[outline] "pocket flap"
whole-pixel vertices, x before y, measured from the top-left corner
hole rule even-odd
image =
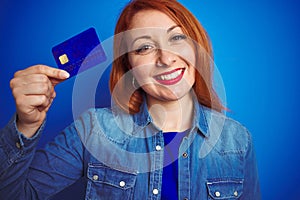
[[[237,199],[242,195],[243,187],[243,180],[214,180],[212,181],[207,181],[207,185],[209,196],[214,199]]]
[[[99,165],[89,164],[88,168],[88,172],[87,175],[90,180],[94,182],[104,183],[110,185],[117,187],[121,189],[126,189],[134,187],[136,179],[136,173],[132,172],[126,172],[114,169],[108,167],[103,165]]]

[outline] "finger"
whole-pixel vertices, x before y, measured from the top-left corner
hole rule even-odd
[[[43,108],[44,108],[48,107],[52,100],[50,99],[52,98],[47,97],[44,95],[23,95],[23,96],[16,99],[16,103],[18,110],[20,110],[24,113],[29,113],[31,112],[38,107]]]
[[[10,82],[10,86],[11,88],[23,86],[32,83],[47,83],[51,81],[49,79],[46,75],[42,74],[30,74],[28,75],[20,76],[13,78]]]
[[[52,98],[51,97],[48,107],[47,105],[44,109],[41,110],[43,111],[48,112],[48,111],[52,104],[54,99]],[[41,111],[40,109],[42,108],[39,108],[39,111]]]
[[[66,71],[51,67],[44,65],[35,65],[20,71],[16,72],[14,76],[16,77],[23,76],[31,74],[43,74],[49,77],[61,80],[63,80],[69,77],[70,76],[68,72]]]
[[[26,85],[18,87],[14,87],[12,91],[14,96],[25,95],[44,95],[50,97],[51,97],[54,90],[54,89],[50,81],[49,83],[30,83]]]
[[[64,81],[65,80],[53,78],[50,78],[50,80],[53,86],[55,86],[60,83]]]
[[[56,93],[54,89],[53,92],[51,93],[51,97],[53,100],[56,96]]]
[[[19,87],[24,86],[31,83],[49,83],[52,85],[50,86],[55,86],[59,83],[65,80],[50,78],[43,74],[30,74],[28,75],[20,76],[13,78],[10,82],[10,88]]]

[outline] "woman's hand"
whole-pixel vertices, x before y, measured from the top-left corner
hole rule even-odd
[[[13,95],[15,99],[17,114],[17,126],[20,132],[22,132],[25,136],[29,138],[33,136],[43,122],[56,94],[53,87],[64,80],[69,77],[69,74],[65,71],[56,68],[52,68],[48,66],[42,65],[36,65],[30,67],[23,70],[18,71],[14,74],[14,78],[10,81],[10,85]]]

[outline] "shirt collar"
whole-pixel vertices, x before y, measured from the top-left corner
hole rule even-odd
[[[134,122],[139,126],[144,127],[148,125],[148,124],[153,122],[152,118],[148,110],[148,109],[145,99],[140,107],[140,112],[137,113],[133,115]]]
[[[202,134],[206,137],[209,137],[208,125],[207,121],[207,117],[206,108],[200,104],[196,98],[194,98],[194,112],[193,123],[192,127],[194,128],[195,127],[199,129]]]

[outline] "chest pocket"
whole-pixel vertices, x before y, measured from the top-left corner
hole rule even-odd
[[[126,200],[132,199],[133,190],[136,180],[137,173],[133,172],[125,172],[123,169],[122,171],[110,168],[106,166],[98,164],[97,165],[93,164],[89,164],[87,174],[88,179],[86,195],[86,199],[103,199],[108,200],[113,199],[113,200],[117,199],[121,199]]]
[[[243,180],[219,180],[217,181],[209,181],[206,183],[208,191],[208,199],[219,200],[233,200],[238,199],[241,197],[243,189]]]

